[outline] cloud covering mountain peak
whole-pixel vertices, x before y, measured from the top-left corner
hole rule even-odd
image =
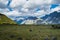
[[[60,6],[60,1],[58,0],[27,0],[29,1],[25,0],[1,0],[0,3],[0,12],[6,15],[11,18],[11,16],[15,17],[20,16],[37,16],[40,17],[38,16],[43,16],[50,13],[54,11],[60,10]],[[55,5],[55,4],[58,5],[59,5],[59,6],[57,6],[54,8],[50,9],[50,8],[52,4]],[[14,19],[13,17],[12,19]],[[7,7],[7,5],[8,5],[8,6]]]

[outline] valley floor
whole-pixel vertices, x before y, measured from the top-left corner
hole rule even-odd
[[[54,29],[49,25],[6,25],[2,24],[4,25],[0,25],[0,40],[46,40],[44,39],[52,40],[53,39],[60,40],[60,29]]]

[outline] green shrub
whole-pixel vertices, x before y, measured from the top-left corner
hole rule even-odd
[[[60,28],[60,25],[52,25],[53,28]]]

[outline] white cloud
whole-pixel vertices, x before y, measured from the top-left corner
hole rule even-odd
[[[35,0],[28,0],[30,1],[22,0],[17,0],[19,1],[16,0],[12,0],[11,4],[9,5],[13,8],[16,9],[20,10],[21,8],[28,8],[29,10],[29,11],[33,9],[38,7],[42,7],[43,9],[43,7],[48,6],[50,5],[52,0],[37,0],[39,1]],[[44,5],[45,5],[46,6],[44,6]],[[46,7],[46,8],[47,8],[48,7]],[[19,8],[20,8],[20,9],[19,9]]]
[[[41,10],[35,13],[34,14],[38,16],[45,15],[47,13],[43,10]]]
[[[30,11],[26,8],[22,8],[21,11],[26,12]]]
[[[60,10],[60,6],[57,7],[51,10],[54,11],[59,11]]]
[[[9,12],[8,8],[3,8],[5,9],[0,8],[0,13],[4,14],[2,13],[6,12]]]
[[[40,7],[40,9],[47,10],[49,10],[51,4],[56,4],[60,2],[59,0],[58,1],[56,0],[37,0],[39,1],[35,0],[28,0],[30,1],[22,0],[17,0],[19,1],[15,0],[12,0],[11,4],[10,5],[13,9],[14,7],[14,11],[16,9],[17,10],[21,10],[22,8],[25,9],[29,9],[29,11],[33,10],[38,7]]]
[[[24,5],[26,2],[26,0],[12,0],[11,5],[10,6],[14,8],[15,7]]]
[[[8,3],[8,0],[0,0],[1,3],[6,4]]]
[[[52,0],[52,4],[60,4],[60,0]]]
[[[6,8],[6,6],[8,2],[8,0],[1,0],[0,5],[1,5],[0,8],[0,12],[1,12],[10,17],[11,16],[15,17],[18,16],[38,16],[38,15],[42,16],[46,14],[48,14],[53,11],[55,11],[59,9],[60,9],[60,7],[56,7],[56,8],[50,10],[51,3],[52,4],[60,4],[60,0],[28,0],[30,1],[22,0],[12,0],[11,4],[10,5],[11,8],[13,8],[13,11],[8,12],[10,11]],[[40,10],[38,11],[35,10],[38,8],[40,8]]]
[[[4,14],[13,20],[16,20],[14,19],[22,14],[23,13],[21,13],[16,10],[9,12],[6,11],[1,14]]]
[[[41,8],[39,9],[44,10],[44,12],[49,10],[50,6],[52,0],[48,1],[49,0],[43,1],[45,0],[37,0],[39,1],[35,0],[28,0],[30,1],[22,0],[17,0],[19,1],[15,0],[12,0],[12,3],[9,5],[15,10],[17,10],[23,13],[23,15],[34,15],[36,7],[37,8]],[[41,14],[43,14],[42,12]],[[38,14],[38,13],[37,12],[37,14]]]
[[[9,0],[0,0],[0,8],[6,8],[8,1]]]
[[[6,14],[8,16],[20,16],[22,14],[16,10],[9,12],[3,14]]]

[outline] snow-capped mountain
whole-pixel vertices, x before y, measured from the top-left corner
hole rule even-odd
[[[22,22],[26,20],[27,17],[25,16],[18,16],[17,18],[16,16],[14,22],[15,20],[17,24],[22,24]]]
[[[37,17],[33,16],[25,16],[21,17],[17,17],[14,21],[15,21],[19,24],[34,24],[34,20],[39,19]]]
[[[60,24],[60,11],[55,11],[49,14],[39,18],[34,16],[23,16],[17,17],[15,21],[19,24]]]
[[[46,15],[44,16],[40,18],[43,19],[43,22],[47,22],[49,24],[60,24],[60,12],[59,11],[55,11],[51,13],[48,15]]]

